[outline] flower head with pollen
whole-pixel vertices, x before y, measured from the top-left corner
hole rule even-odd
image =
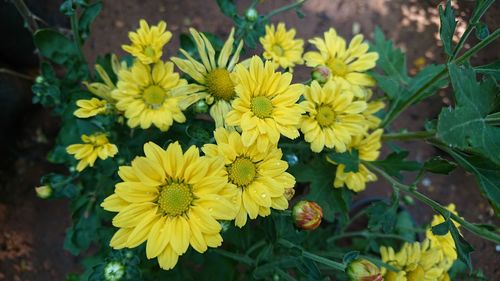
[[[294,29],[286,30],[285,23],[279,23],[275,29],[275,25],[267,25],[265,28],[266,31],[265,36],[260,38],[260,42],[264,49],[263,57],[268,60],[271,60],[284,69],[292,69],[297,64],[302,64],[303,62],[302,56],[303,50],[303,39],[295,39],[296,30]]]
[[[144,64],[150,64],[158,62],[163,54],[162,50],[165,44],[169,42],[172,36],[171,32],[166,30],[167,25],[164,21],[160,21],[158,25],[150,27],[146,21],[142,19],[140,22],[140,28],[135,32],[129,32],[128,36],[132,44],[130,45],[122,45],[123,50],[131,54]]]
[[[198,53],[202,61],[200,62],[194,59],[187,51],[180,49],[180,51],[187,59],[173,57],[172,60],[180,70],[188,75],[195,80],[198,88],[198,98],[205,98],[207,104],[211,105],[209,112],[215,122],[217,127],[225,126],[224,120],[226,115],[231,109],[231,103],[236,96],[235,87],[230,75],[238,61],[243,42],[242,40],[233,53],[234,35],[234,29],[232,29],[230,34],[217,58],[213,47],[211,43],[205,35],[191,28],[190,31],[196,45]]]
[[[186,119],[182,112],[187,106],[193,102],[191,93],[197,91],[183,79],[180,79],[179,74],[173,71],[174,65],[170,62],[163,62],[159,61],[152,65],[145,65],[139,61],[135,61],[133,66],[129,69],[122,70],[119,74],[119,80],[117,84],[117,89],[112,92],[112,96],[116,101],[116,108],[124,112],[125,117],[129,120],[127,123],[131,128],[140,127],[145,130],[153,125],[163,131],[167,131],[173,123],[173,121],[183,123]]]
[[[80,160],[76,168],[77,171],[82,171],[88,166],[93,167],[95,162],[98,157],[102,160],[112,157],[118,152],[116,145],[110,143],[105,133],[97,133],[90,135],[82,135],[81,138],[84,144],[75,144],[69,145],[66,149],[67,153],[74,155],[75,159]]]
[[[119,228],[111,240],[110,244],[114,249],[129,248],[134,248],[146,242],[146,255],[148,259],[157,258],[161,269],[172,269],[177,263],[179,256],[183,255],[190,246],[198,252],[202,253],[206,251],[208,247],[218,247],[222,244],[221,225],[217,220],[233,220],[236,214],[236,209],[231,201],[236,195],[236,190],[228,189],[227,182],[227,177],[223,161],[219,158],[200,157],[198,148],[191,146],[184,154],[178,142],[169,145],[166,151],[150,141],[144,145],[145,157],[137,157],[132,161],[131,166],[121,166],[118,173],[123,182],[116,184],[114,194],[105,199],[101,206],[106,210],[118,213],[112,221],[114,226]]]
[[[353,92],[358,96],[363,95],[362,87],[375,86],[375,81],[369,75],[363,72],[374,68],[378,59],[378,53],[374,52],[368,52],[369,47],[367,43],[363,43],[363,36],[359,34],[354,37],[346,49],[346,41],[336,33],[335,29],[331,28],[324,34],[324,38],[315,38],[308,41],[318,49],[318,51],[311,51],[304,54],[306,65],[310,67],[325,66],[329,68],[331,72],[331,78],[335,80],[347,81],[354,87]]]
[[[357,168],[357,171],[348,170],[344,164],[338,164],[335,176],[334,187],[339,188],[343,187],[345,185],[350,189],[356,192],[360,192],[366,188],[366,183],[376,181],[377,179],[376,175],[367,169],[365,165],[360,163]],[[352,141],[349,145],[349,149],[351,153],[355,150],[358,154],[359,159],[365,161],[375,161],[380,154],[381,142],[381,137],[384,130],[379,129],[367,136],[359,136],[353,137]],[[327,156],[327,161],[337,164],[337,163],[333,161]]]
[[[275,71],[271,61],[266,61],[265,65],[259,57],[255,56],[251,58],[250,65],[248,69],[241,65],[237,65],[233,76],[236,86],[235,90],[239,96],[232,102],[233,110],[228,113],[226,123],[232,126],[240,126],[242,133],[242,141],[244,146],[248,147],[256,143],[258,148],[264,151],[270,145],[277,145],[281,134],[293,140],[299,136],[298,128],[303,110],[297,103],[298,100],[302,94],[304,87],[300,84],[291,84],[292,76],[290,73],[281,73]]]
[[[363,135],[366,131],[367,127],[366,120],[362,113],[367,107],[366,102],[359,100],[355,101],[353,92],[343,87],[335,81],[328,81],[322,88],[317,81],[313,81],[304,94],[305,99],[300,105],[306,110],[306,114],[302,118],[301,130],[304,134],[305,141],[311,143],[311,150],[315,152],[320,152],[325,148],[334,148],[338,152],[342,152],[346,151],[348,146],[351,142],[353,136]]]
[[[228,181],[228,186],[230,191],[236,191],[237,195],[233,198],[233,202],[236,206],[238,211],[235,221],[236,226],[242,227],[247,223],[247,217],[254,219],[258,216],[266,217],[270,214],[271,209],[284,210],[288,207],[288,202],[285,196],[285,190],[293,188],[295,184],[295,180],[293,176],[286,172],[288,166],[287,162],[281,160],[282,156],[282,151],[275,146],[268,145],[264,151],[260,151],[255,144],[249,147],[244,146],[241,135],[235,131],[230,132],[223,128],[218,128],[214,133],[216,144],[205,144],[202,149],[207,157],[212,158],[223,158],[225,166],[225,171]]]

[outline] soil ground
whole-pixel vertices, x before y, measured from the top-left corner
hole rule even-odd
[[[65,280],[66,274],[79,270],[77,259],[63,249],[65,230],[71,223],[66,201],[45,201],[36,198],[33,188],[38,185],[40,176],[62,168],[47,163],[45,159],[58,130],[58,120],[51,116],[49,111],[36,106],[26,106],[15,131],[10,132],[10,146],[0,165],[0,280]],[[438,40],[439,19],[437,7],[440,1],[426,0],[400,1],[378,0],[307,0],[304,6],[305,19],[299,19],[292,11],[276,17],[273,21],[284,21],[297,29],[298,36],[304,38],[319,36],[330,27],[335,27],[342,36],[350,38],[357,29],[371,39],[373,28],[377,25],[407,53],[409,70],[414,73],[422,60],[426,63],[442,62],[444,58]],[[92,34],[85,47],[85,54],[91,63],[100,54],[111,52],[123,54],[119,47],[127,41],[127,32],[137,27],[139,19],[144,18],[153,23],[159,20],[166,20],[174,36],[167,49],[167,57],[174,55],[179,45],[178,34],[187,32],[189,26],[225,37],[229,32],[230,21],[220,13],[214,1],[181,1],[107,0],[104,4],[104,9],[92,27]],[[498,222],[487,202],[479,193],[474,177],[458,168],[451,176],[427,176],[420,190],[444,204],[454,202],[460,214],[470,221],[492,223]],[[422,130],[424,121],[436,116],[442,106],[452,103],[444,91],[437,95],[410,109],[394,123],[393,129],[404,128],[411,130]],[[474,237],[465,231],[464,236],[474,245],[473,263],[483,270],[490,280],[500,280],[500,253],[494,249],[496,245]],[[397,144],[411,151],[412,159],[424,160],[440,152],[425,143],[410,142]],[[473,60],[474,65],[498,59],[500,47],[498,41]],[[485,16],[485,21],[492,31],[500,25],[500,6],[497,2]],[[409,208],[420,223],[429,222],[433,211],[419,203]],[[390,188],[380,180],[359,196],[363,197],[390,193]],[[459,9],[459,33],[464,31],[464,20],[470,16],[472,1],[463,1]],[[266,1],[258,8],[262,13],[290,2],[284,0]],[[308,79],[308,70],[298,68],[296,73],[297,81]],[[250,1],[239,1],[242,8]]]

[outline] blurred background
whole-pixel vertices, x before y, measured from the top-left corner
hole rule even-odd
[[[64,172],[64,168],[47,163],[46,158],[59,129],[59,120],[51,115],[50,110],[31,104],[31,86],[38,74],[38,58],[34,48],[30,32],[26,29],[20,16],[10,1],[0,1],[0,33],[3,37],[0,47],[0,253],[0,280],[65,280],[68,273],[80,271],[78,259],[63,249],[65,230],[71,223],[67,202],[38,199],[34,191],[41,176],[52,171]],[[407,54],[407,64],[412,74],[427,64],[444,62],[444,56],[439,40],[439,21],[438,6],[443,1],[427,0],[307,0],[302,8],[306,18],[300,20],[292,10],[273,18],[273,22],[284,21],[288,27],[296,27],[298,37],[307,39],[320,35],[330,27],[336,28],[339,34],[349,40],[355,33],[362,33],[370,40],[376,25]],[[128,42],[127,32],[137,28],[139,20],[143,18],[154,24],[161,19],[167,21],[169,30],[174,34],[173,40],[168,44],[164,60],[176,54],[179,44],[178,36],[192,26],[202,31],[208,31],[224,38],[228,35],[232,22],[220,12],[214,0],[105,0],[103,10],[93,25],[83,53],[92,66],[97,56],[112,52],[123,56],[121,45]],[[486,200],[480,195],[474,177],[458,168],[449,176],[428,176],[422,181],[421,191],[443,204],[456,203],[459,214],[471,221],[494,223],[495,217]],[[393,129],[422,130],[424,122],[435,117],[443,106],[451,105],[448,91],[443,89],[440,93],[411,108],[394,123]],[[474,237],[465,232],[465,237],[474,247],[473,264],[482,269],[489,280],[500,280],[500,246]],[[59,11],[60,0],[26,0],[27,7],[38,17],[41,26],[56,26],[62,30],[69,29],[69,22]],[[421,161],[439,153],[436,149],[424,143],[397,143],[411,152],[411,158]],[[459,18],[457,30],[460,35],[463,31],[476,1],[453,1]],[[500,42],[496,41],[472,60],[475,65],[500,59]],[[368,188],[355,199],[391,194],[391,188],[381,180]],[[500,1],[497,1],[483,18],[492,31],[500,25]],[[417,203],[409,208],[419,223],[431,221],[432,210]],[[263,0],[256,10],[263,12],[288,4],[291,0]],[[309,79],[309,69],[299,67],[294,74],[297,82]],[[250,1],[239,0],[238,5],[242,12]]]

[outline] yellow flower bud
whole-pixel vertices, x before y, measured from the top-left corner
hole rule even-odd
[[[42,185],[44,186],[35,187],[35,189],[36,193],[39,198],[45,199],[51,196],[52,192],[52,188],[48,185]]]
[[[364,259],[358,259],[353,261],[348,265],[347,270],[348,277],[350,281],[382,281],[383,279],[379,268],[375,265],[369,261]]]
[[[323,217],[323,212],[321,207],[317,203],[310,201],[302,200],[297,203],[293,208],[292,212],[295,223],[298,228],[305,230],[313,230],[317,228],[320,224]]]

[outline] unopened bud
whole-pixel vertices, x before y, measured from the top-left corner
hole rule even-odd
[[[52,188],[48,185],[42,185],[44,186],[35,187],[35,189],[36,193],[39,198],[45,199],[51,196],[52,192]]]
[[[106,281],[116,281],[121,280],[125,273],[125,269],[123,265],[119,262],[113,261],[114,262],[110,262],[105,266],[104,271],[104,276]]]
[[[331,72],[329,68],[325,66],[319,66],[315,68],[314,68],[311,74],[311,78],[321,84],[323,84],[327,82],[330,78],[331,74]]]
[[[293,208],[292,213],[296,226],[301,229],[306,230],[313,230],[317,228],[321,223],[323,216],[323,212],[321,207],[316,203],[311,201],[303,200],[297,203]]]
[[[382,281],[384,280],[378,267],[369,261],[364,259],[358,259],[351,262],[348,266],[346,271],[349,279],[349,281]]]
[[[35,82],[39,84],[44,82],[44,77],[40,75],[41,76],[37,76],[35,80]]]
[[[204,101],[206,100],[198,100],[200,101],[196,102],[193,109],[195,113],[204,113],[208,112],[208,104]]]
[[[286,188],[284,193],[284,197],[289,201],[292,199],[295,193],[295,192],[294,188]]]
[[[248,21],[252,22],[256,21],[258,17],[258,13],[256,9],[252,8],[251,8],[246,11],[245,16]]]

